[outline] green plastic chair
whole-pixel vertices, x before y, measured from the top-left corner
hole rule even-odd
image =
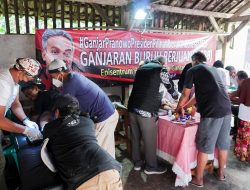
[[[11,158],[13,159],[18,170],[19,173],[19,166],[17,157],[16,150],[13,144],[9,145],[11,146],[6,147],[3,149],[3,153],[6,158]],[[7,159],[8,161],[11,159]],[[10,164],[12,164],[11,162]]]
[[[8,159],[8,158],[12,158],[14,161],[19,172],[19,166],[17,157],[16,150],[13,143],[14,142],[14,138],[13,134],[10,133],[9,135],[5,135],[9,137],[11,144],[8,146],[3,148],[3,153],[5,157],[6,157],[8,161],[12,159]],[[14,120],[14,118],[11,110],[9,109],[6,113],[5,117],[12,121]],[[11,162],[10,164],[12,164]]]

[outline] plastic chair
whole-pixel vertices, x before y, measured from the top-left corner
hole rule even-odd
[[[19,166],[17,156],[16,150],[13,144],[12,144],[8,146],[3,149],[3,153],[6,158],[12,158],[14,161],[18,170],[19,173]]]

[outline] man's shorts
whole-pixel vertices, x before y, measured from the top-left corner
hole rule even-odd
[[[220,118],[201,118],[200,122],[196,136],[196,143],[197,149],[201,152],[209,154],[211,154],[214,152],[215,146],[219,149],[222,150],[228,150],[230,147],[230,139],[231,119],[231,114]]]

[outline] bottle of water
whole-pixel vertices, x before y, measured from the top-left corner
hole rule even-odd
[[[168,112],[168,116],[171,120],[172,115],[172,111],[170,109]]]

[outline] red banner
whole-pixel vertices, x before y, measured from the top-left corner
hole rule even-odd
[[[186,35],[170,34],[146,33],[142,34],[138,32],[117,31],[87,30],[57,30],[48,29],[46,30],[36,30],[36,44],[38,60],[42,62],[46,65],[55,58],[64,59],[72,70],[81,72],[86,76],[92,78],[112,81],[129,82],[133,82],[133,78],[140,61],[147,59],[153,59],[159,56],[164,56],[167,61],[166,65],[169,69],[172,76],[180,73],[185,64],[191,62],[191,55],[197,51],[201,51],[206,54],[208,64],[212,64],[215,58],[216,42],[215,35],[201,34],[184,34]]]

